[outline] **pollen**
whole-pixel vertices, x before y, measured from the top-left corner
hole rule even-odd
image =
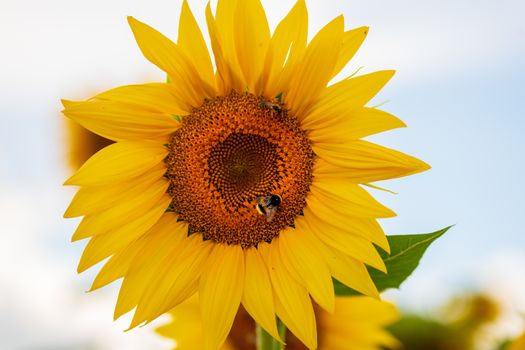
[[[168,191],[172,198],[171,209],[177,214],[179,219],[188,223],[190,233],[201,233],[204,239],[219,243],[238,244],[245,248],[256,246],[261,242],[269,242],[285,228],[294,225],[294,221],[306,205],[306,198],[312,179],[312,170],[315,157],[308,138],[297,121],[280,102],[270,102],[261,97],[248,93],[231,92],[229,95],[208,100],[182,119],[180,128],[172,134],[168,145],[169,153],[166,159],[167,171],[165,175],[170,183]],[[270,221],[256,209],[258,197],[279,195],[282,199]]]

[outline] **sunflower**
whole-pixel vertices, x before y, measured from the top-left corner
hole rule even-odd
[[[429,169],[425,163],[399,152],[360,139],[366,136],[405,125],[397,117],[364,105],[387,83],[394,71],[382,71],[346,79],[328,86],[355,53],[367,34],[367,27],[345,31],[341,15],[321,29],[307,45],[307,13],[304,0],[299,0],[271,35],[260,1],[219,0],[214,16],[208,4],[206,18],[215,64],[211,60],[204,38],[186,2],[182,5],[177,44],[142,22],[130,17],[128,21],[143,55],[167,74],[168,82],[121,86],[80,102],[63,101],[65,115],[101,137],[116,141],[91,157],[65,184],[80,186],[64,217],[84,216],[73,236],[73,240],[89,239],[78,266],[79,273],[108,258],[95,279],[92,290],[123,277],[114,318],[135,309],[130,328],[151,321],[198,292],[207,349],[218,349],[227,337],[240,303],[261,327],[277,339],[276,315],[309,348],[317,347],[316,323],[311,298],[324,309],[333,312],[335,301],[332,277],[367,296],[379,296],[364,264],[385,272],[385,266],[374,244],[389,252],[388,242],[376,219],[396,215],[375,200],[360,184],[409,175]]]
[[[95,153],[114,142],[89,131],[72,120],[68,119],[65,124],[64,127],[66,135],[67,144],[67,164],[72,171],[78,170],[84,162],[88,159]]]
[[[383,328],[399,320],[399,315],[394,305],[368,297],[357,296],[355,297],[336,297],[335,302],[335,313],[331,314],[317,307],[315,311],[319,336],[319,349],[344,350],[377,350],[383,347],[391,349],[399,348],[399,342]],[[203,348],[203,333],[197,297],[195,296],[170,311],[171,322],[157,328],[156,332],[162,336],[175,341],[175,349],[185,350]],[[233,326],[221,350],[255,350],[256,338],[254,322],[244,308],[240,308],[235,318]],[[304,345],[289,333],[286,337],[286,350],[299,350],[305,349]]]
[[[507,349],[508,350],[521,350],[525,348],[525,332],[524,332],[513,341],[510,343]]]

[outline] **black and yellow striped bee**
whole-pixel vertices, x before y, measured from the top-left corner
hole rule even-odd
[[[270,194],[272,195],[258,197],[256,201],[256,209],[260,214],[265,216],[268,223],[272,221],[279,206],[282,200],[281,196],[274,194]]]
[[[282,110],[280,105],[264,99],[263,98],[259,104],[260,108],[265,109],[271,109],[275,112],[279,114],[280,114]]]

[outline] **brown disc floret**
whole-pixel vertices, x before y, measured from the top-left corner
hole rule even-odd
[[[278,102],[269,102],[252,94],[232,92],[227,96],[206,100],[203,105],[182,119],[181,126],[172,136],[168,145],[169,154],[166,159],[167,169],[166,176],[170,182],[168,192],[173,198],[171,207],[180,219],[187,222],[191,232],[203,234],[203,238],[220,243],[239,244],[245,249],[264,241],[270,242],[284,227],[293,226],[295,217],[301,214],[306,203],[305,198],[311,184],[314,155],[308,139],[295,118]],[[278,195],[282,200],[270,221],[256,209],[257,198]]]

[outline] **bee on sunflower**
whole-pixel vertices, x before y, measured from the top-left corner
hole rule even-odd
[[[335,299],[332,277],[366,296],[379,297],[365,265],[385,272],[386,268],[374,244],[389,252],[389,244],[376,219],[396,215],[362,188],[362,184],[414,174],[430,168],[426,163],[400,152],[360,139],[384,131],[405,126],[398,118],[379,109],[365,106],[393,76],[393,70],[347,78],[328,86],[356,52],[369,30],[365,27],[345,31],[342,15],[327,24],[307,43],[307,12],[304,0],[299,0],[271,35],[264,10],[258,0],[219,0],[215,14],[207,6],[206,19],[214,60],[213,65],[205,41],[187,2],[183,1],[177,43],[132,17],[127,18],[143,55],[168,75],[167,82],[122,86],[101,93],[83,102],[63,101],[65,115],[92,132],[115,142],[93,155],[65,184],[80,186],[64,217],[84,216],[73,236],[73,240],[89,239],[78,267],[79,273],[108,258],[94,281],[92,291],[123,277],[115,311],[115,319],[135,308],[131,328],[151,321],[198,293],[206,349],[217,349],[225,342],[240,304],[266,332],[279,339],[275,316],[309,349],[317,348],[316,320],[311,298],[326,311],[334,312]]]

